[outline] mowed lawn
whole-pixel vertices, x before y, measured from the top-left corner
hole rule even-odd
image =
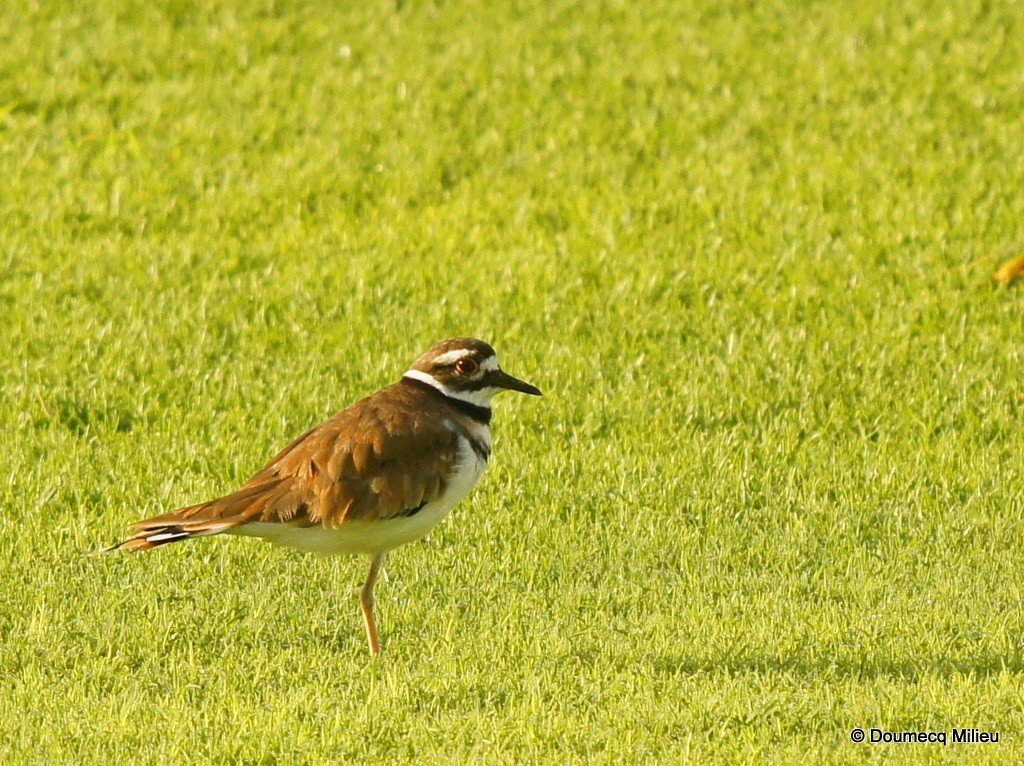
[[[1006,763],[1024,760],[1024,289],[992,287],[992,272],[1024,246],[1024,15],[1018,2],[507,3],[98,3],[7,3],[0,10],[0,664],[0,762],[13,764],[212,763]],[[384,655],[370,661],[356,603],[367,561],[311,557],[244,539],[206,539],[137,556],[86,556],[122,538],[130,521],[233,490],[294,436],[398,376],[436,339],[473,334],[494,343],[507,370],[543,388],[543,400],[509,394],[496,400],[494,459],[481,485],[429,538],[393,552],[377,596]],[[853,728],[947,733],[948,744],[852,743]],[[961,727],[999,734],[999,743],[952,743]]]

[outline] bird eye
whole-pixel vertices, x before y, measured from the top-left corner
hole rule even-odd
[[[455,368],[458,373],[462,375],[470,375],[476,372],[479,368],[479,364],[471,358],[463,358],[456,361]]]

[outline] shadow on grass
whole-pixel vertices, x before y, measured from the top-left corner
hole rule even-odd
[[[136,425],[136,416],[126,409],[106,406],[91,406],[76,399],[62,398],[57,404],[55,413],[48,419],[38,419],[35,424],[36,428],[41,429],[49,427],[51,423],[55,422],[74,435],[81,437],[100,427],[111,427],[118,433],[131,433]]]
[[[876,656],[866,657],[862,660],[814,658],[795,656],[770,656],[714,659],[699,659],[680,654],[662,655],[650,661],[652,669],[659,674],[674,675],[724,674],[729,675],[789,675],[820,679],[839,679],[864,680],[891,679],[905,681],[915,681],[925,678],[949,678],[962,676],[989,677],[1005,673],[1024,674],[1024,660],[1018,652],[1011,655],[983,654],[968,660],[939,658],[897,659]]]

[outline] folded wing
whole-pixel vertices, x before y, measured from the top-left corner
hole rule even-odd
[[[217,534],[253,521],[334,529],[350,523],[406,516],[443,495],[453,462],[459,459],[458,435],[442,422],[431,423],[415,408],[382,408],[378,393],[351,406],[289,444],[240,489],[220,498],[135,522],[136,532],[127,540],[109,549],[143,550],[192,537]]]

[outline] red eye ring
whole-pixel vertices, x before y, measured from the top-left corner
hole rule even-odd
[[[458,360],[455,365],[455,371],[462,375],[471,375],[479,370],[479,364],[474,359],[466,357]]]

